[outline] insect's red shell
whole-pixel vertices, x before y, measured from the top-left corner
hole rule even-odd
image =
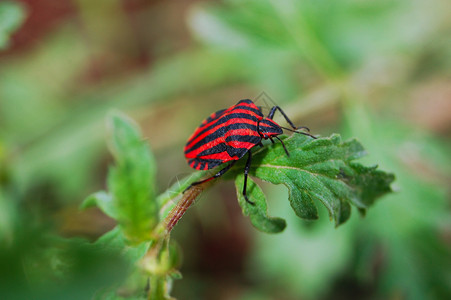
[[[185,156],[190,166],[195,169],[200,170],[206,170],[211,169],[219,165],[232,160],[237,160],[244,156],[250,149],[261,142],[263,136],[258,131],[258,124],[264,117],[260,109],[249,99],[239,101],[236,105],[226,109],[218,111],[205,120],[201,124],[189,139],[184,149]]]

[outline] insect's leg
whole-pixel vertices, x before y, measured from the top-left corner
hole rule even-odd
[[[255,202],[249,200],[247,194],[246,195],[247,184],[247,180],[250,167],[251,163],[252,156],[251,151],[248,151],[248,157],[245,168],[244,173],[244,180],[243,191],[242,193],[246,201],[247,202],[252,205],[255,205]]]
[[[290,155],[285,145],[281,139],[277,136],[274,137],[279,140],[281,143],[283,147],[285,152],[286,152],[287,156],[291,156]]]
[[[277,108],[277,106],[273,106],[270,111],[267,117],[267,118],[272,119],[273,119],[275,112]]]
[[[209,181],[219,177],[223,175],[225,173],[234,165],[236,161],[232,161],[230,164],[211,177],[208,178],[203,180],[192,183],[182,192],[184,193],[192,187]]]
[[[279,110],[282,115],[292,128],[296,130],[297,128],[288,117],[284,112],[279,106],[273,106],[267,118],[272,119],[274,115],[276,110]]]
[[[301,126],[296,128],[298,130],[300,129],[304,129],[308,132],[310,132],[310,129],[308,127],[304,126]]]
[[[264,146],[262,142],[261,142],[257,144],[259,146],[263,148]]]

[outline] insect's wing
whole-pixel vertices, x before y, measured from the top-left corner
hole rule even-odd
[[[206,119],[205,119],[188,140],[184,150],[185,156],[188,160],[188,164],[193,168],[199,170],[206,170],[211,169],[225,162],[230,160],[230,158],[226,153],[227,147],[223,141],[217,139],[223,137],[223,132],[215,130],[213,131],[216,122],[226,113],[227,109],[222,109],[212,114]]]

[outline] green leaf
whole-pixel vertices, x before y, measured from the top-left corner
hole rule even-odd
[[[114,251],[121,254],[121,258],[127,263],[126,274],[129,279],[132,276],[136,273],[136,267],[139,262],[145,255],[149,249],[151,242],[145,242],[138,244],[130,245],[128,240],[124,235],[123,231],[118,227],[115,228],[106,233],[97,240],[94,244],[94,246],[101,250],[107,250]],[[119,285],[113,285],[97,291],[95,297],[92,299],[115,299],[119,300],[134,299],[143,299],[139,298],[128,297],[124,298],[118,295],[117,291],[121,289],[126,289],[130,279],[125,282],[123,282]],[[138,275],[141,279],[141,270]]]
[[[6,49],[9,44],[9,39],[11,34],[22,24],[25,17],[24,9],[19,3],[11,1],[2,1],[0,4],[0,50]]]
[[[109,249],[119,251],[121,251],[123,256],[124,256],[131,267],[137,262],[145,255],[149,248],[151,242],[146,242],[136,245],[130,246],[127,239],[122,232],[119,227],[115,227],[115,228],[106,233],[98,239],[95,243],[95,245],[101,248]]]
[[[112,196],[108,194],[104,191],[99,191],[87,197],[83,202],[79,208],[84,209],[97,206],[98,207],[107,215],[114,219],[118,219],[118,215],[116,209],[114,205]]]
[[[283,231],[286,226],[285,219],[269,217],[267,213],[267,207],[265,195],[261,189],[252,179],[248,177],[247,188],[247,193],[249,200],[254,202],[256,204],[253,205],[247,202],[242,194],[242,190],[244,183],[244,174],[239,174],[235,180],[237,191],[237,195],[239,203],[245,216],[249,216],[254,227],[261,231],[268,233],[277,233]]]
[[[155,192],[155,162],[153,157],[150,152],[147,142],[143,141],[138,126],[131,120],[122,114],[116,113],[109,118],[109,124],[112,131],[112,136],[110,142],[112,151],[116,161],[116,165],[110,168],[108,176],[108,189],[112,196],[112,201],[113,209],[109,204],[102,201],[107,214],[112,214],[116,218],[128,239],[134,242],[142,242],[150,239],[151,232],[158,222],[158,209]]]
[[[327,209],[331,218],[337,226],[345,222],[350,217],[351,203],[364,213],[367,208],[379,197],[391,191],[390,184],[394,179],[394,175],[377,170],[376,167],[365,167],[352,161],[365,155],[363,147],[357,140],[342,142],[341,137],[335,133],[332,137],[316,139],[296,134],[283,140],[290,156],[286,155],[281,143],[277,143],[258,150],[253,155],[252,165],[250,174],[273,184],[283,184],[289,189],[289,202],[298,217],[311,220],[319,218],[315,202],[321,202]],[[242,170],[244,159],[238,165],[238,169]]]

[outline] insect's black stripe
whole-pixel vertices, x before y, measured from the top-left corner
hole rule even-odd
[[[197,168],[197,167],[199,163],[197,160],[194,160],[194,163],[193,168]]]
[[[199,137],[201,135],[215,127],[227,122],[231,119],[235,118],[248,119],[257,122],[258,120],[255,116],[250,114],[244,113],[231,113],[233,114],[224,115],[220,117],[217,121],[212,124],[208,125],[208,122],[205,126],[207,127],[203,127],[201,131],[199,132],[188,141],[188,144],[192,141]]]
[[[224,143],[220,143],[220,144],[214,146],[207,149],[206,149],[195,156],[200,156],[198,157],[214,154],[221,153],[225,151],[227,151],[228,146]]]
[[[249,150],[248,148],[241,148],[233,147],[229,147],[227,151],[229,155],[233,158],[237,157],[236,158],[238,159],[244,156]]]
[[[233,135],[226,138],[226,142],[235,141],[243,142],[247,142],[255,144],[257,144],[261,141],[261,137],[259,136],[240,135]]]
[[[216,139],[221,137],[223,135],[228,131],[230,130],[245,129],[249,129],[255,131],[257,131],[257,126],[253,124],[241,123],[235,123],[230,125],[218,128],[219,129],[215,131],[205,137],[187,149],[186,148],[185,154],[191,152]]]

